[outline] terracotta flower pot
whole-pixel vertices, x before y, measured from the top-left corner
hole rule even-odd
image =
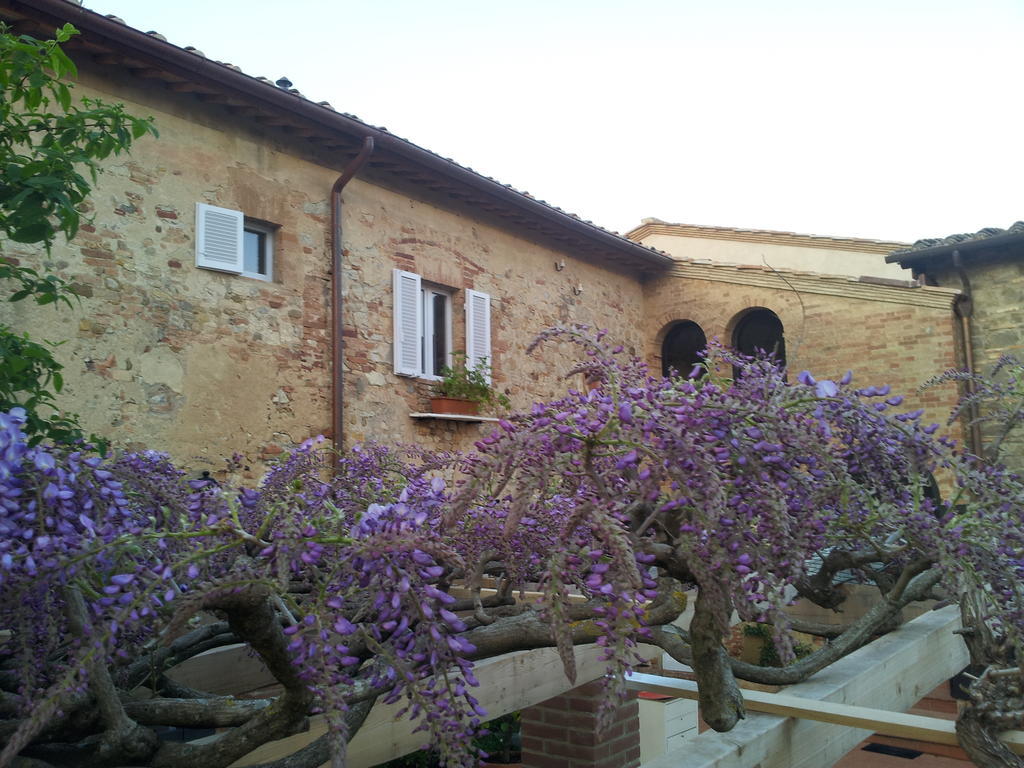
[[[479,403],[473,400],[459,398],[443,397],[432,397],[430,400],[432,413],[459,415],[477,415],[479,411]]]

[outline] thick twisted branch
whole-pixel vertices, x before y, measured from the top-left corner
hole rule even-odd
[[[306,725],[308,712],[312,703],[312,695],[293,666],[279,619],[272,605],[270,589],[263,585],[251,585],[235,591],[214,594],[205,599],[202,608],[222,610],[227,616],[230,628],[243,641],[256,651],[267,668],[285,690],[280,696],[244,723],[212,742],[200,745],[184,744],[164,744],[153,761],[154,768],[173,768],[184,764],[201,765],[205,768],[224,768],[267,741],[283,738],[299,731]]]
[[[823,608],[838,609],[846,597],[833,583],[835,575],[841,571],[859,568],[872,563],[883,563],[891,559],[892,554],[875,548],[853,551],[834,549],[822,558],[821,567],[817,573],[799,580],[794,585],[799,594]]]
[[[722,630],[703,590],[698,590],[690,631],[692,646],[692,663],[698,686],[702,717],[713,729],[723,732],[730,730],[745,716],[742,696],[736,683],[730,664],[731,660],[722,644],[723,636]]]
[[[188,728],[215,728],[240,726],[273,703],[273,699],[237,699],[233,697],[218,697],[209,699],[192,699],[158,698],[128,702],[124,706],[125,712],[138,723],[149,725],[161,725]]]
[[[889,629],[901,609],[910,603],[925,599],[940,578],[939,571],[927,571],[908,580],[905,588],[901,588],[898,595],[890,594],[882,599],[859,619],[848,626],[841,637],[785,668],[759,666],[729,657],[728,664],[734,676],[747,681],[770,685],[789,685],[799,683],[862,646],[878,633]],[[649,642],[659,646],[679,662],[696,667],[700,663],[686,635],[657,628],[652,630]],[[694,629],[691,623],[690,640]],[[717,665],[713,658],[711,664]]]
[[[536,610],[528,610],[514,616],[497,618],[493,623],[476,627],[463,636],[477,648],[471,656],[475,659],[485,658],[508,652],[555,646],[555,638],[550,624]],[[645,626],[656,627],[674,620],[684,611],[686,598],[679,583],[669,578],[661,578],[659,582],[659,597],[647,607],[643,619]],[[596,601],[585,602],[566,606],[567,619],[571,622],[570,628],[572,641],[575,645],[593,643],[603,633],[593,620],[601,616],[595,609],[604,604]]]
[[[331,740],[337,737],[331,733],[325,733],[304,747],[292,754],[274,761],[257,765],[251,768],[317,768],[332,759],[331,748]],[[370,698],[352,705],[344,716],[345,729],[347,733],[354,734],[361,726],[372,709],[376,699]]]
[[[97,759],[113,764],[128,763],[147,760],[157,747],[157,737],[151,730],[141,727],[126,714],[108,670],[103,654],[93,653],[86,662],[89,686],[95,696],[99,713],[105,729],[97,748]],[[92,632],[85,603],[78,588],[70,587],[65,590],[68,622],[72,632],[85,640]]]

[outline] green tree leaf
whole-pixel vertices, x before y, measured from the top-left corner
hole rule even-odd
[[[72,94],[77,68],[60,47],[79,32],[68,23],[56,31],[54,40],[42,41],[27,35],[15,35],[8,26],[0,22],[0,239],[0,281],[8,285],[7,301],[31,299],[37,304],[70,305],[79,299],[69,284],[56,275],[44,275],[3,255],[3,242],[38,244],[48,251],[59,236],[69,240],[78,232],[81,216],[79,207],[91,191],[90,183],[101,170],[99,160],[128,151],[135,141],[154,131],[152,119],[130,116],[121,104],[106,104],[97,99],[83,98],[76,104]],[[64,387],[61,365],[53,357],[54,343],[41,344],[0,325],[0,412],[19,405],[29,412],[26,432],[34,444],[45,438],[64,442],[84,439],[75,415],[60,412],[54,398]]]

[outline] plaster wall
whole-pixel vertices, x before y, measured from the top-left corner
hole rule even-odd
[[[900,268],[898,264],[885,264],[885,252],[873,253],[817,246],[813,247],[781,243],[734,240],[653,233],[640,238],[640,242],[680,258],[693,259],[706,259],[720,263],[765,265],[777,269],[797,270],[856,277],[864,275],[908,280],[912,278],[910,271]]]

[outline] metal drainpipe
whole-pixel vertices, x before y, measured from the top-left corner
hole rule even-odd
[[[963,265],[960,252],[957,248],[951,255],[952,264],[958,275],[961,285],[961,295],[954,307],[955,314],[960,318],[964,352],[966,372],[973,377],[975,371],[972,332],[973,299],[970,282]],[[980,425],[977,420],[979,415],[977,403],[972,402],[968,408],[967,416],[970,422],[969,438],[972,452],[979,457],[983,457]],[[976,389],[974,379],[968,379],[966,386],[968,395],[975,395]]]
[[[364,140],[361,150],[345,168],[332,186],[331,195],[332,285],[331,289],[332,325],[332,424],[335,448],[339,451],[344,449],[343,440],[344,391],[343,372],[344,351],[342,294],[343,282],[343,256],[342,235],[341,192],[346,185],[359,171],[372,153],[374,148],[374,139],[368,136]]]

